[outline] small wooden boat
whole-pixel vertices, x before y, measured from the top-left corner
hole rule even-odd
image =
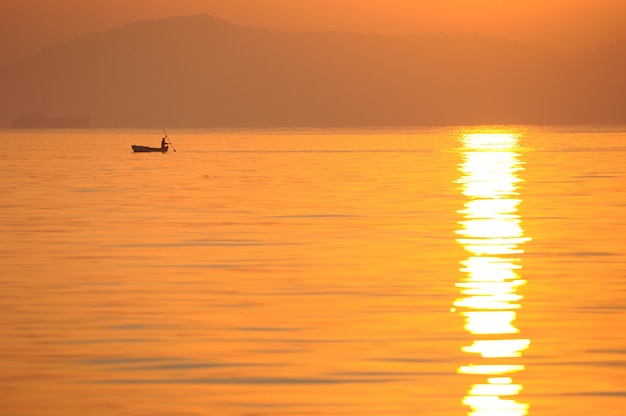
[[[158,152],[165,153],[169,150],[169,144],[176,153],[176,150],[169,139],[164,129],[164,136],[161,142],[161,147],[154,147],[135,145],[131,145],[133,152]]]
[[[133,152],[160,152],[164,153],[168,151],[169,146],[159,147],[152,147],[136,145],[131,145]]]

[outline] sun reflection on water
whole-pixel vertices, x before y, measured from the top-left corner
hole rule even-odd
[[[520,180],[518,172],[523,169],[517,149],[519,137],[516,133],[487,132],[463,135],[463,162],[459,168],[462,176],[459,180],[462,192],[468,199],[460,213],[464,217],[460,224],[457,241],[469,253],[469,257],[461,262],[462,280],[456,284],[461,296],[455,300],[453,310],[458,311],[465,319],[464,329],[475,337],[472,343],[461,349],[477,362],[458,368],[458,373],[485,377],[484,383],[472,385],[462,403],[470,408],[469,415],[504,415],[519,416],[528,414],[529,406],[514,399],[522,390],[522,385],[514,383],[512,376],[524,370],[524,365],[518,362],[523,352],[530,346],[530,340],[519,337],[520,330],[514,325],[523,297],[517,290],[526,283],[520,276],[522,245],[531,239],[524,235],[521,218],[517,213],[521,200],[517,191]]]

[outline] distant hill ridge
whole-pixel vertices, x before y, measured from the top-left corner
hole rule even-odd
[[[7,127],[21,114],[39,112],[57,116],[89,114],[92,127],[222,127],[369,126],[507,124],[626,123],[626,43],[610,44],[586,53],[573,55],[492,37],[475,35],[390,35],[329,32],[283,32],[240,27],[206,15],[131,23],[123,27],[81,37],[49,47],[21,63],[3,68],[0,73],[0,126]]]

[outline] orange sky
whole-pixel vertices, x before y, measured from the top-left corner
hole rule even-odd
[[[132,21],[200,13],[206,13],[241,25],[286,30],[335,30],[364,32],[405,33],[442,32],[495,34],[531,43],[547,45],[570,50],[584,49],[606,40],[626,40],[626,0],[616,0],[318,0],[312,1],[288,0],[110,0],[98,2],[79,0],[3,0],[0,6],[0,64],[31,54],[43,46],[83,34],[123,25]]]

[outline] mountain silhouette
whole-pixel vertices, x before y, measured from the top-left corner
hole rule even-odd
[[[571,54],[482,35],[391,35],[330,32],[283,32],[240,27],[205,15],[142,22],[52,45],[28,59],[0,70],[0,126],[7,127],[22,114],[39,112],[55,116],[89,116],[93,127],[229,127],[362,126],[517,124],[626,123],[626,43],[609,44],[585,53]]]

